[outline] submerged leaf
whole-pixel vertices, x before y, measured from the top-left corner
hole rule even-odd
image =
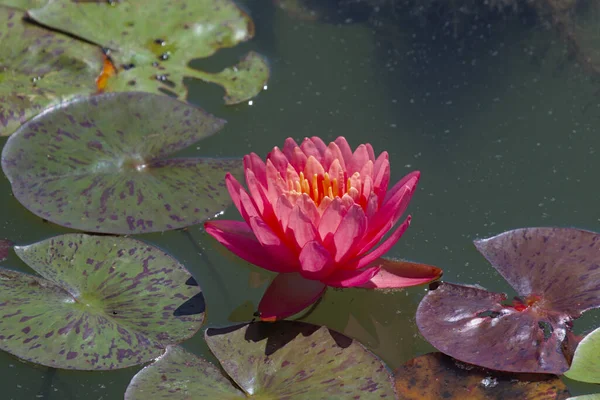
[[[583,338],[576,349],[570,369],[565,374],[568,378],[585,382],[600,384],[600,328],[598,328]]]
[[[228,171],[239,177],[242,165],[239,159],[183,158],[165,158],[170,155],[219,130],[225,122],[197,108],[165,96],[133,92],[100,95],[63,104],[33,119],[21,127],[7,142],[2,152],[2,168],[9,179],[16,198],[31,211],[43,218],[61,225],[93,232],[127,234],[162,231],[184,227],[201,222],[226,208],[230,200],[224,185],[224,175]]]
[[[230,0],[175,0],[167,2],[163,0],[131,0],[122,2],[54,0],[43,7],[29,11],[29,15],[39,23],[71,34],[110,50],[109,54],[119,73],[107,81],[107,91],[125,89],[151,91],[166,90],[181,98],[186,98],[186,89],[183,85],[183,78],[188,76],[195,77],[222,85],[227,92],[226,103],[231,104],[243,101],[253,97],[261,91],[269,76],[268,66],[263,58],[252,52],[236,67],[217,74],[210,74],[189,68],[188,64],[192,59],[208,57],[221,48],[232,47],[254,36],[253,21]]]
[[[506,299],[505,295],[471,287],[445,283],[428,293],[417,309],[417,323],[421,332],[429,342],[442,352],[462,361],[493,369],[514,372],[537,372],[561,374],[567,370],[577,340],[571,331],[572,321],[580,316],[582,312],[600,306],[600,234],[569,228],[527,228],[507,232],[492,238],[475,242],[477,248],[507,280],[515,289],[519,296],[510,306],[502,304]]]
[[[146,367],[136,374],[127,388],[125,395],[125,400],[133,400],[164,399],[175,400],[180,399],[184,400],[205,398],[210,399],[246,399],[245,394],[231,383],[223,374],[219,368],[178,346],[169,346],[164,354],[152,364]]]
[[[501,373],[456,362],[452,358],[441,353],[431,353],[412,359],[395,371],[396,388],[400,399],[405,400],[440,399],[457,400],[469,399],[474,400],[501,400],[508,399],[531,400],[565,400],[569,395],[566,385],[557,376],[516,374]]]
[[[262,398],[325,399],[367,399],[396,398],[390,373],[382,362],[360,344],[345,336],[322,327],[295,322],[282,321],[275,323],[259,323],[219,329],[207,329],[205,338],[210,348],[232,380],[240,386],[248,395]]]
[[[0,136],[10,135],[22,124],[43,110],[78,96],[87,95],[96,92],[96,79],[102,68],[102,52],[98,47],[56,32],[49,31],[23,20],[24,14],[14,9],[0,6],[0,40],[2,44],[2,52],[0,52]]]
[[[104,370],[122,368],[147,362],[162,354],[167,345],[180,342],[192,336],[201,326],[204,316],[203,307],[194,314],[178,312],[180,306],[191,299],[203,296],[199,286],[186,284],[192,275],[177,261],[159,249],[134,239],[77,234],[66,234],[26,246],[16,246],[15,251],[22,260],[42,276],[35,276],[0,268],[0,340],[0,348],[26,360],[51,367],[87,370]]]

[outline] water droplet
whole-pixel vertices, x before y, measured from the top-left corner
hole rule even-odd
[[[497,379],[493,377],[487,377],[483,379],[482,378],[481,384],[486,388],[492,388],[498,385]]]
[[[161,46],[165,46],[166,44],[166,43],[163,39],[157,38],[159,39],[155,39],[154,42],[155,43]]]
[[[158,57],[162,60],[168,60],[170,56],[170,52],[166,52],[162,54]]]

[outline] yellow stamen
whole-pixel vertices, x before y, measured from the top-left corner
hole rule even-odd
[[[324,175],[322,183],[323,193],[329,193],[331,190],[331,183],[330,178],[328,173],[326,172]]]
[[[314,173],[312,181],[313,196],[313,200],[318,203],[320,199],[319,198],[318,178],[318,175]]]
[[[351,184],[351,180],[349,177],[347,180],[346,193],[350,194],[349,193],[351,186],[352,188]]]
[[[301,190],[300,181],[296,181],[294,182],[295,184],[295,190],[297,193],[301,193]]]
[[[336,178],[335,177],[332,181],[332,190],[333,196],[331,196],[332,200],[334,197],[339,195],[339,190],[338,183]]]

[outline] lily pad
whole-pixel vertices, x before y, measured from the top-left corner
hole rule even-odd
[[[565,374],[568,378],[585,382],[600,384],[600,327],[594,331],[586,336],[579,344],[575,351],[571,367]]]
[[[573,350],[578,341],[571,331],[572,321],[580,316],[582,312],[600,306],[600,235],[592,232],[569,228],[527,228],[506,232],[492,238],[475,242],[477,248],[507,280],[519,295],[512,304],[503,304],[507,296],[474,287],[444,283],[427,294],[417,309],[417,323],[421,332],[429,342],[439,350],[459,360],[493,369],[514,372],[533,372],[561,374],[568,369]]]
[[[461,363],[441,353],[432,353],[414,358],[395,371],[396,387],[400,399],[405,400],[440,399],[501,400],[508,399],[531,400],[563,400],[569,397],[568,389],[559,377],[549,375],[519,374],[501,373]]]
[[[19,9],[23,11],[33,8],[38,8],[44,6],[49,0],[0,0],[0,6],[7,6]]]
[[[10,181],[16,198],[33,213],[57,224],[86,231],[119,234],[129,234],[162,231],[193,225],[213,216],[227,207],[230,200],[224,185],[224,177],[227,170],[240,177],[242,166],[240,159],[189,158],[165,158],[170,155],[219,130],[225,122],[197,108],[166,96],[132,92],[104,94],[63,104],[27,122],[7,141],[2,154],[2,168]]]
[[[222,370],[179,347],[170,347],[164,356],[138,373],[132,380],[125,394],[125,400],[151,399],[190,399],[194,398],[227,399],[255,398],[260,399],[383,399],[396,399],[391,375],[383,363],[361,345],[349,338],[326,328],[302,323],[285,321],[274,323],[253,323],[218,329],[208,329],[205,335],[208,345],[221,364]]]
[[[220,368],[178,346],[169,346],[164,355],[159,358],[152,364],[146,367],[136,374],[127,388],[125,395],[125,400],[135,400],[162,399],[175,400],[180,399],[184,400],[205,398],[210,399],[247,399],[246,395],[239,389],[234,386],[228,378],[224,376]]]
[[[28,361],[56,368],[88,370],[107,370],[126,367],[151,361],[163,353],[167,345],[180,342],[192,336],[201,326],[204,316],[203,310],[183,313],[178,311],[182,304],[202,296],[199,286],[188,283],[192,277],[182,265],[161,250],[135,239],[77,234],[66,234],[26,246],[15,246],[16,255],[42,276],[36,276],[1,268],[0,273],[0,348]]]
[[[41,24],[63,31],[110,50],[109,55],[119,73],[107,81],[106,91],[121,89],[152,91],[165,90],[185,99],[187,92],[183,82],[183,77],[194,77],[222,85],[227,93],[225,99],[227,104],[242,102],[255,96],[261,91],[269,76],[269,69],[265,59],[252,51],[235,67],[216,74],[210,74],[189,68],[188,64],[192,59],[208,57],[221,48],[232,47],[253,37],[254,25],[250,17],[242,11],[230,0],[177,0],[166,2],[162,0],[96,1],[77,2],[69,0],[54,0],[40,8],[29,10],[28,15]]]
[[[246,393],[252,397],[268,398],[319,399],[367,399],[396,398],[390,373],[382,362],[359,343],[345,336],[322,327],[296,322],[283,321],[275,323],[257,323],[220,329],[207,329],[205,338],[211,350],[231,379]]]
[[[78,96],[87,95],[96,92],[96,78],[102,69],[103,59],[101,48],[72,38],[66,35],[50,31],[23,20],[23,12],[11,8],[0,6],[0,39],[3,49],[0,53],[0,136],[11,135],[20,125],[43,110]],[[26,2],[2,2],[16,5]]]

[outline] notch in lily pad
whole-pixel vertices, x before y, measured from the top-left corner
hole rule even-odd
[[[125,400],[148,399],[174,399],[205,398],[209,399],[286,398],[319,400],[324,399],[396,399],[392,377],[385,365],[358,342],[326,328],[303,323],[283,321],[275,323],[260,322],[225,328],[207,330],[205,336],[208,346],[221,364],[219,368],[177,346],[169,348],[163,357],[141,371],[133,378],[125,394]]]
[[[14,195],[25,207],[40,217],[63,226],[91,232],[118,234],[131,234],[171,230],[199,223],[224,210],[231,203],[223,182],[226,171],[240,177],[242,169],[241,159],[195,158],[169,158],[170,155],[220,130],[225,122],[196,107],[165,96],[137,92],[104,94],[63,104],[30,120],[8,139],[2,153],[2,167],[11,184]]]
[[[424,337],[439,350],[461,361],[500,371],[563,374],[568,368],[579,339],[571,331],[573,321],[587,310],[600,307],[600,237],[597,233],[570,228],[525,228],[506,232],[491,238],[474,242],[476,247],[515,290],[518,295],[512,303],[506,304],[506,294],[490,292],[476,287],[443,283],[427,294],[417,309],[417,324]]]
[[[25,246],[15,246],[16,254],[40,275],[32,275],[7,269],[0,268],[0,348],[30,362],[57,368],[87,370],[111,370],[149,362],[164,353],[166,346],[181,342],[195,334],[204,321],[204,307],[196,307],[194,313],[177,311],[188,302],[203,303],[202,291],[198,285],[190,285],[191,274],[176,260],[159,249],[141,241],[129,238],[75,234],[66,234]]]
[[[477,367],[473,365],[461,363],[442,353],[436,352],[416,357],[397,369],[394,373],[397,391],[400,399],[407,400],[436,399],[459,399],[482,400],[521,399],[552,400],[566,400],[569,396],[569,392],[566,386],[559,377],[553,375],[504,373]]]
[[[255,28],[252,19],[231,0],[159,0],[91,1],[53,0],[39,8],[29,10],[28,15],[37,22],[53,29],[65,32],[106,49],[115,71],[107,77],[101,88],[107,92],[132,90],[153,92],[166,91],[182,99],[187,98],[187,90],[183,83],[184,77],[196,78],[222,86],[226,90],[225,104],[235,104],[251,99],[263,89],[269,79],[269,68],[265,59],[253,50],[247,53],[237,65],[217,73],[210,73],[191,68],[189,64],[191,60],[210,56],[220,49],[233,47],[254,37]]]

